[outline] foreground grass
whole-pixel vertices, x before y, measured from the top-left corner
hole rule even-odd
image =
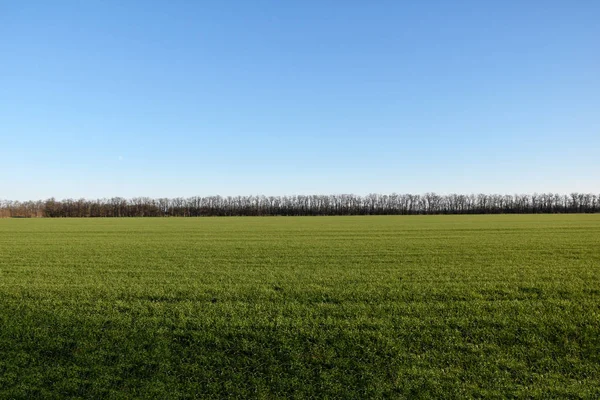
[[[0,398],[133,398],[223,398],[334,397],[449,398],[480,397],[600,397],[600,215],[522,215],[514,216],[479,216],[268,218],[0,220]]]

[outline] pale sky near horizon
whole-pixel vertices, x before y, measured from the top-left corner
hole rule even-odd
[[[55,1],[1,2],[0,12],[0,199],[86,198],[151,196],[162,197],[263,194],[270,195],[349,193],[467,193],[600,192],[600,1],[495,2],[459,1],[400,2],[396,1],[210,1]]]

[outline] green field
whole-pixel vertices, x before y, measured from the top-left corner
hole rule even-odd
[[[495,216],[318,217],[101,219],[0,219],[0,398],[245,398],[322,397],[337,398],[600,397],[600,215],[503,215]]]

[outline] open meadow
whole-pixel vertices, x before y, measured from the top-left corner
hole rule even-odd
[[[0,219],[0,398],[245,398],[322,397],[337,398],[600,397],[600,214],[586,215],[537,215],[203,218]]]

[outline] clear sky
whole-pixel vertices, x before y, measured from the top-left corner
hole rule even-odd
[[[172,197],[197,195],[367,193],[411,192],[467,193],[600,192],[600,1],[333,1],[58,1],[12,1],[0,2],[0,199],[27,199],[132,196]]]

